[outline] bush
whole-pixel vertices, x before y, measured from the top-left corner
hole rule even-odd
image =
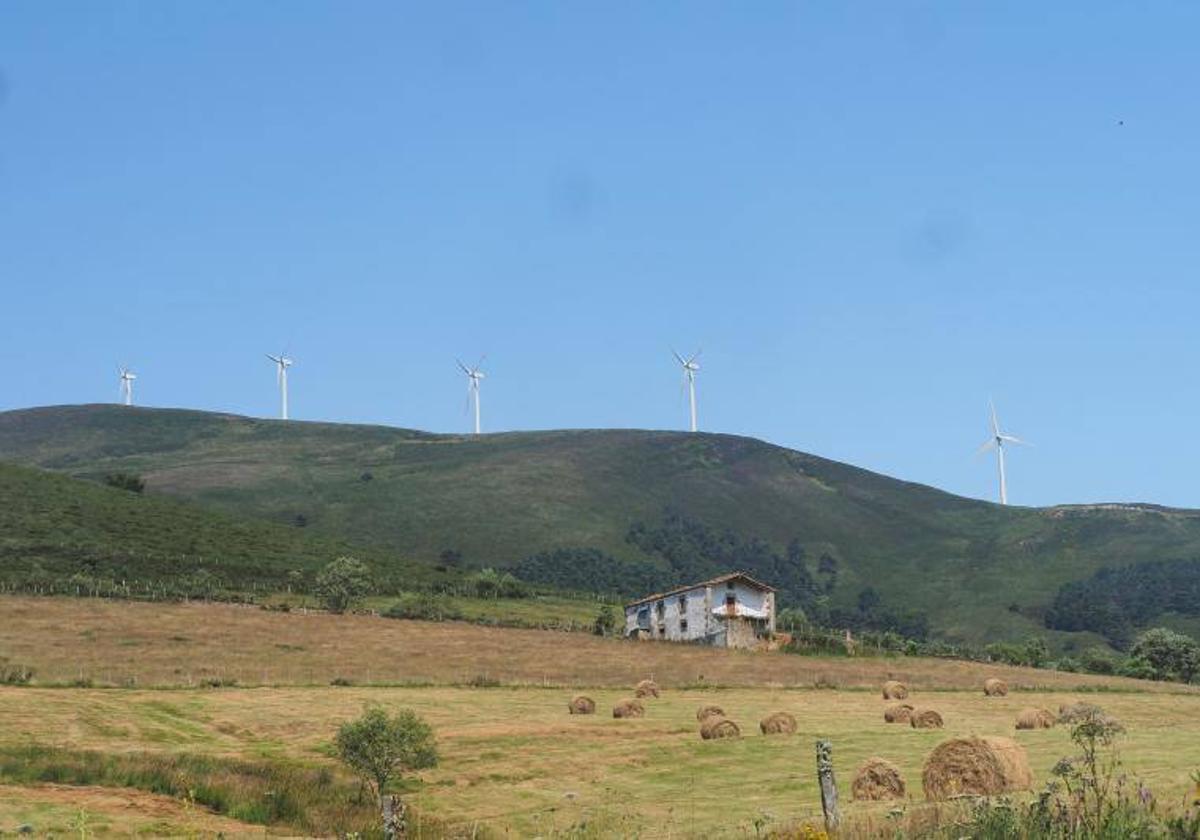
[[[463,614],[444,597],[419,593],[405,593],[382,613],[385,618],[436,621],[464,620]]]
[[[1190,637],[1165,628],[1154,628],[1139,636],[1130,653],[1133,666],[1150,674],[1153,680],[1172,680],[1187,683],[1200,673],[1200,645]]]
[[[30,683],[34,673],[32,669],[24,666],[16,665],[0,665],[0,685],[7,685],[11,686],[22,685],[26,685]]]
[[[594,635],[603,636],[610,636],[615,633],[617,625],[617,620],[614,608],[610,605],[604,605],[600,609],[595,620],[593,631]]]
[[[316,576],[315,592],[321,604],[332,613],[339,614],[344,613],[372,591],[372,581],[369,568],[362,562],[352,557],[344,556],[336,559],[324,567]]]
[[[143,493],[145,486],[145,481],[139,476],[133,474],[121,473],[114,473],[106,476],[104,481],[106,485],[119,489],[139,494]]]

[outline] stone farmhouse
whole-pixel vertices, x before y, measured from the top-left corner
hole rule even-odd
[[[775,632],[775,589],[752,578],[748,575],[738,572],[642,598],[625,606],[625,635],[634,638],[700,643],[726,648],[753,648],[765,645]]]

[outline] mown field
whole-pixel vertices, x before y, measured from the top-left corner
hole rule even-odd
[[[925,690],[975,689],[986,675],[1000,676],[1014,685],[1059,690],[1170,692],[1199,691],[1178,685],[941,659],[816,657],[715,650],[699,647],[598,638],[587,634],[492,628],[457,622],[398,621],[371,615],[336,616],[323,612],[273,612],[250,606],[197,603],[156,604],[98,599],[11,597],[0,597],[0,661],[32,667],[36,683],[60,685],[88,681],[99,686],[189,687],[213,680],[249,685],[326,685],[336,678],[360,684],[432,684],[499,683],[507,685],[624,686],[650,675],[666,686],[747,686],[872,689],[891,677]]]
[[[1129,727],[1120,748],[1128,771],[1149,786],[1165,807],[1182,800],[1200,763],[1200,693],[1187,687],[945,661],[906,659],[821,659],[782,654],[753,654],[600,639],[586,635],[303,613],[284,614],[227,605],[160,605],[93,600],[0,598],[0,656],[35,667],[35,685],[0,688],[0,833],[26,822],[37,829],[76,834],[81,818],[93,834],[262,834],[254,822],[270,809],[251,800],[279,794],[262,788],[217,815],[205,801],[121,787],[36,784],[22,758],[32,746],[58,748],[58,762],[77,755],[139,761],[217,762],[212,778],[235,775],[220,762],[241,762],[243,776],[262,764],[312,776],[324,770],[344,801],[356,788],[330,755],[335,728],[371,703],[416,709],[435,727],[443,760],[408,786],[407,796],[427,822],[422,836],[565,837],[586,824],[595,836],[738,837],[814,816],[819,808],[812,749],[817,738],[831,738],[843,785],[866,756],[880,755],[899,764],[910,785],[911,809],[921,802],[920,767],[932,747],[951,734],[1011,734],[1026,746],[1039,786],[1057,759],[1072,752],[1066,731],[1013,732],[1018,710],[1084,699],[1101,704]],[[934,708],[947,719],[942,732],[884,724],[878,685],[888,675],[909,681],[917,704]],[[607,712],[635,680],[652,675],[666,688],[641,720],[614,720]],[[745,738],[705,743],[698,738],[695,709],[714,702],[742,725]],[[789,711],[801,722],[798,736],[779,738],[759,736],[756,721],[775,709]],[[568,716],[565,703],[580,687],[597,701],[600,715]],[[984,698],[978,685],[995,673],[1017,688],[1006,698]],[[847,804],[848,817],[887,821],[890,807]],[[271,833],[323,833],[296,817],[272,825]],[[216,673],[235,687],[201,688],[200,681]],[[333,678],[394,684],[329,686]],[[96,687],[68,687],[70,681],[92,680]]]
[[[992,700],[977,692],[938,692],[916,699],[939,710],[947,720],[945,731],[919,731],[882,722],[883,701],[872,692],[792,689],[666,690],[641,720],[615,720],[605,713],[627,690],[605,689],[592,692],[603,713],[585,718],[566,714],[567,692],[559,689],[438,687],[374,688],[279,688],[164,691],[0,688],[0,751],[32,741],[78,750],[175,752],[254,760],[283,759],[334,767],[328,750],[335,728],[370,703],[417,709],[436,730],[443,756],[439,767],[424,773],[409,799],[426,815],[466,834],[481,827],[499,836],[553,835],[585,822],[608,826],[614,836],[736,836],[753,833],[754,820],[780,825],[820,813],[812,750],[816,737],[831,738],[844,784],[865,757],[879,755],[898,763],[920,802],[919,770],[928,751],[948,735],[1011,734],[1018,710],[1032,704],[1054,707],[1077,696],[1069,692],[1023,692]],[[1121,749],[1128,769],[1151,788],[1165,805],[1182,799],[1189,786],[1188,774],[1200,767],[1200,696],[1105,694],[1101,702],[1130,729]],[[1045,782],[1056,759],[1072,751],[1065,731],[1056,730],[1014,733],[1028,751],[1038,784]],[[737,741],[704,742],[697,736],[696,707],[713,701],[742,725],[746,736]],[[762,737],[755,722],[775,709],[791,711],[801,722],[795,737]],[[847,804],[847,817],[886,811],[888,807]],[[131,819],[143,817],[135,804],[128,809]]]

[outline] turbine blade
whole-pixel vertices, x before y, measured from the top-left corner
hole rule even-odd
[[[1024,446],[1032,446],[1032,444],[1028,442],[1011,435],[1005,434],[1000,434],[999,437],[1006,442]]]
[[[990,397],[989,400],[990,418],[992,431],[994,436],[1000,435],[997,414],[994,403]]]
[[[688,360],[688,364],[694,363],[699,356],[702,352],[702,349],[698,349]]]
[[[993,438],[984,442],[976,451],[976,456],[979,456],[995,447],[997,445],[996,440]]]
[[[471,374],[471,370],[459,359],[456,359],[456,362],[462,371],[469,376]]]
[[[686,366],[687,363],[684,358],[673,349],[671,350],[672,354],[674,357],[681,365]]]

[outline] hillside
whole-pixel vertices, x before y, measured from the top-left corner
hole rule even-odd
[[[72,406],[0,413],[0,459],[95,479],[119,470],[144,476],[150,495],[194,500],[213,510],[259,517],[295,531],[363,544],[433,565],[448,550],[466,566],[516,566],[538,552],[564,551],[533,566],[540,574],[561,573],[560,586],[618,569],[617,579],[659,581],[736,563],[789,583],[789,593],[810,585],[846,610],[854,610],[865,587],[872,587],[888,608],[926,612],[937,635],[977,643],[1044,632],[1042,614],[1061,584],[1086,578],[1098,569],[1134,562],[1200,556],[1200,513],[1147,506],[1000,508],[758,441],[726,435],[624,430],[505,433],[474,438],[378,427],[264,420],[201,412],[100,406]]]
[[[412,563],[402,564],[383,552],[365,550],[344,541],[265,521],[226,514],[170,498],[149,496],[0,462],[0,581],[10,586],[26,580],[55,581],[85,595],[97,579],[124,581],[137,596],[171,593],[199,595],[223,589],[284,588],[299,574],[309,579],[313,571],[340,554],[353,553],[393,569],[393,574],[430,576],[432,569]]]

